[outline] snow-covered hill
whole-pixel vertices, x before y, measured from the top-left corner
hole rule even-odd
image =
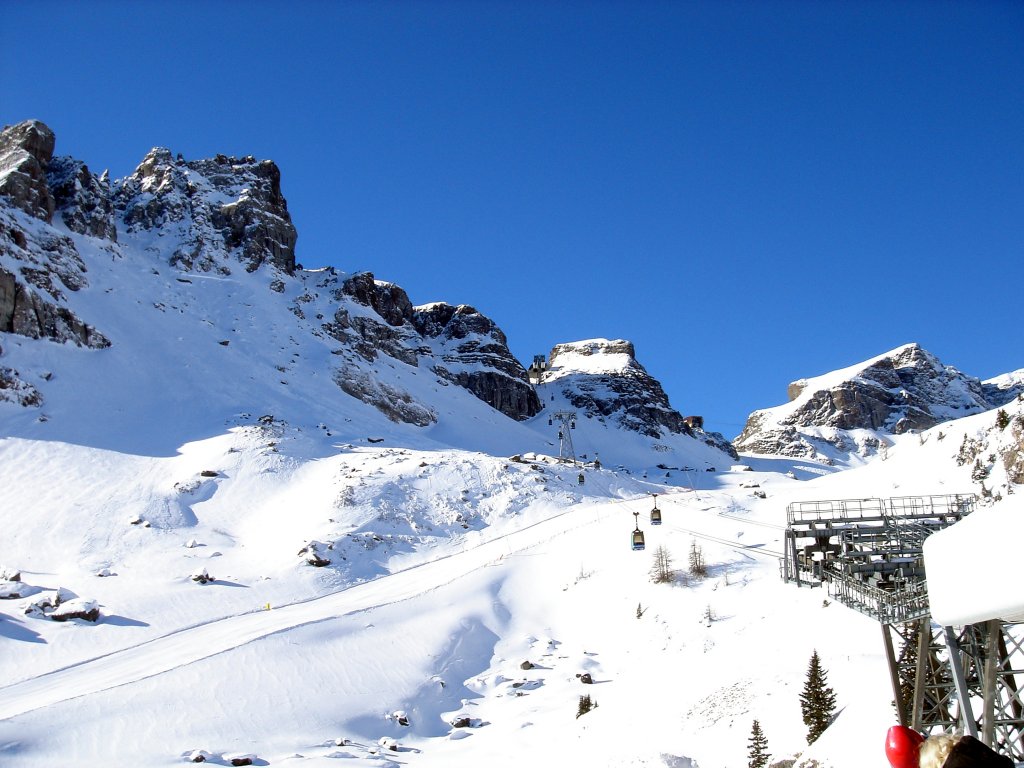
[[[759,720],[775,759],[839,768],[881,764],[891,696],[877,623],[812,591],[782,584],[778,571],[787,503],[794,500],[974,491],[984,496],[977,517],[1016,507],[1024,471],[1024,413],[1009,381],[1002,406],[905,435],[861,467],[844,470],[802,457],[728,454],[717,438],[673,410],[625,341],[594,340],[559,346],[535,390],[495,324],[467,305],[413,305],[403,289],[367,274],[303,270],[292,262],[288,215],[271,167],[251,158],[186,161],[155,151],[128,181],[97,177],[76,161],[49,159],[45,131],[30,124],[0,157],[0,611],[0,765],[21,768],[56,765],[171,766],[199,756],[219,766],[248,754],[257,766],[656,766],[724,768],[744,765],[752,721]],[[809,657],[817,649],[841,707],[835,723],[808,749],[798,699]],[[651,581],[652,556],[660,547],[674,561],[674,582]],[[560,427],[570,429],[579,465],[558,462]],[[709,566],[704,579],[687,573],[694,550]],[[647,549],[630,548],[633,529],[645,532]],[[575,429],[552,416],[574,411]],[[583,694],[597,706],[578,717]],[[650,524],[655,503],[664,523]]]
[[[794,381],[789,388],[788,404],[754,412],[734,444],[739,451],[805,457],[829,463],[857,463],[875,456],[901,435],[919,432],[942,422],[963,417],[1002,405],[1017,394],[1016,381],[1011,374],[986,384],[945,364],[916,344],[908,344],[863,362],[813,378]]]

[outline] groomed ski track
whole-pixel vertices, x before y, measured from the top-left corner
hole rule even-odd
[[[455,552],[331,594],[274,608],[236,615],[176,631],[140,644],[0,688],[0,721],[51,705],[137,682],[239,647],[277,633],[406,600],[448,584],[515,552],[527,550],[563,534],[598,521],[601,517],[602,502],[577,505],[520,529],[493,538],[460,552]]]

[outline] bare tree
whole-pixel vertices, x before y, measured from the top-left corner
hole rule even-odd
[[[649,573],[652,580],[656,583],[662,583],[674,581],[675,575],[671,567],[672,563],[672,556],[664,545],[660,545],[653,551],[653,563]]]
[[[699,578],[704,578],[707,574],[707,568],[701,547],[693,539],[689,553],[689,570],[690,574]]]

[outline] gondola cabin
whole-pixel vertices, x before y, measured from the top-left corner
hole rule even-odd
[[[657,506],[657,494],[654,494],[654,505],[650,513],[650,523],[653,525],[661,525],[662,521],[662,517],[661,510]]]
[[[632,547],[633,550],[641,550],[645,549],[645,540],[643,532],[637,527],[632,533],[631,537]]]

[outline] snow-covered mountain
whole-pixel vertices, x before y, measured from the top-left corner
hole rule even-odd
[[[222,425],[261,415],[338,430],[346,423],[353,439],[394,433],[395,425],[412,425],[408,440],[447,443],[455,433],[470,432],[459,445],[501,453],[546,452],[552,436],[527,424],[544,407],[522,364],[513,357],[500,327],[472,307],[438,302],[415,307],[404,290],[369,273],[348,274],[332,269],[306,271],[295,262],[296,232],[280,189],[280,172],[272,161],[220,156],[206,160],[186,160],[162,148],[153,149],[130,176],[119,180],[94,175],[82,161],[53,155],[55,136],[43,123],[27,120],[0,133],[0,330],[11,338],[0,346],[0,398],[29,410],[15,415],[28,435],[104,443],[101,435],[146,422],[146,433],[185,441],[209,430],[209,418]],[[618,419],[612,426],[648,444],[651,466],[661,463],[660,428],[678,439],[679,464],[708,459],[713,464],[727,464],[732,447],[719,439],[715,453],[673,421]],[[603,406],[627,412],[670,413],[660,385],[644,373],[645,389]],[[84,421],[54,418],[60,409],[89,412]],[[482,429],[466,430],[458,425],[479,419]],[[634,401],[649,394],[658,398],[645,406]],[[617,462],[613,440],[605,459]],[[70,350],[67,341],[96,354]],[[317,417],[311,418],[308,403],[317,403]]]
[[[827,463],[872,457],[892,444],[894,436],[920,432],[937,424],[994,408],[1006,403],[1020,392],[1020,378],[1010,374],[986,384],[943,363],[913,342],[858,364],[817,377],[794,381],[789,387],[787,404],[751,413],[743,432],[732,442],[739,451],[809,458]]]
[[[628,342],[597,339],[556,346],[533,386],[494,322],[467,305],[413,305],[404,289],[365,273],[301,269],[295,261],[295,236],[273,163],[246,158],[187,161],[155,149],[127,180],[96,176],[80,161],[53,156],[53,136],[40,122],[6,128],[0,138],[0,656],[0,765],[21,768],[57,765],[173,766],[187,761],[313,767],[622,766],[725,768],[744,764],[752,720],[759,720],[774,760],[804,768],[856,768],[881,764],[892,695],[876,622],[813,591],[783,584],[778,577],[787,503],[796,500],[977,491],[984,499],[972,519],[1019,509],[1024,471],[1024,407],[1013,375],[981,386],[991,411],[971,406],[975,387],[938,372],[934,391],[948,395],[941,422],[928,429],[919,410],[906,409],[918,433],[847,471],[801,457],[745,454],[738,465],[722,439],[673,409]],[[808,748],[798,700],[808,660],[817,650],[841,706],[834,724]],[[651,552],[674,557],[674,581],[653,582]],[[559,427],[569,430],[580,463],[559,462]],[[693,576],[684,565],[696,546],[709,575]],[[635,529],[645,532],[647,551],[631,549]]]

